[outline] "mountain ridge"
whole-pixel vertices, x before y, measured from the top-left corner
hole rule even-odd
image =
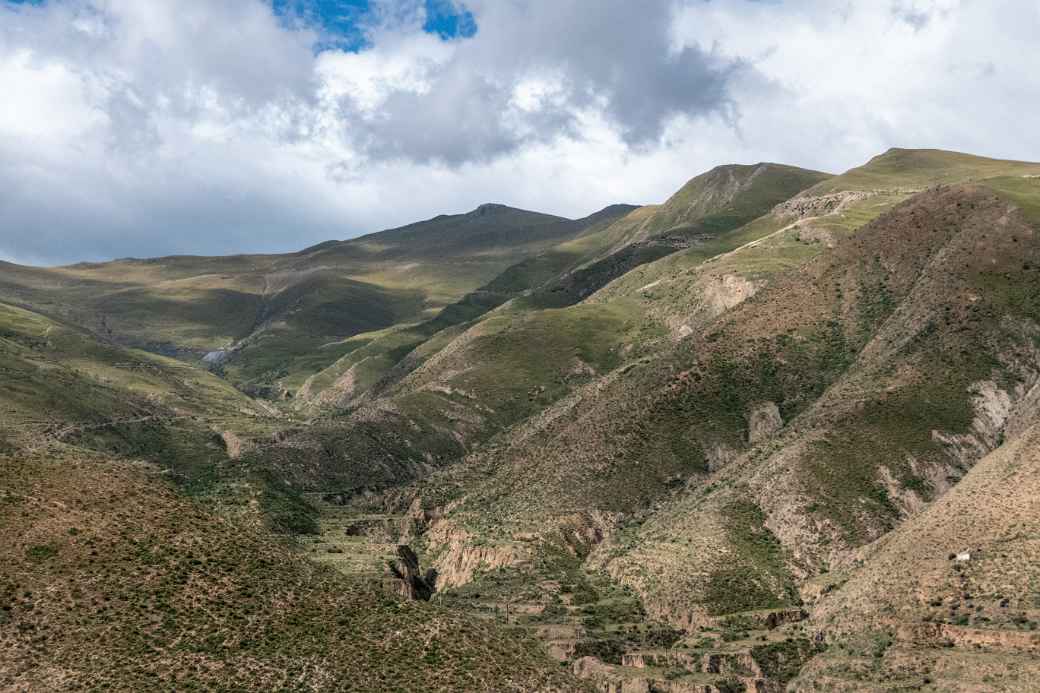
[[[0,531],[8,536],[0,592],[13,617],[0,615],[4,685],[61,685],[54,663],[79,683],[229,682],[192,661],[241,662],[239,684],[278,681],[281,651],[319,657],[323,672],[297,672],[310,687],[331,689],[345,677],[371,677],[371,688],[419,686],[425,670],[443,690],[894,690],[1020,690],[1035,674],[1040,575],[1031,561],[1040,385],[1040,165],[931,150],[892,149],[839,176],[774,164],[722,166],[695,177],[661,205],[613,205],[577,221],[495,205],[283,256],[178,257],[77,269],[0,266],[0,450],[8,483],[0,491]],[[128,581],[116,585],[131,607],[118,612],[92,600],[77,624],[60,615],[79,579],[118,581],[86,540],[104,545],[119,575],[151,574],[173,586],[223,573],[248,595],[188,618],[177,595],[155,604]],[[121,638],[144,659],[103,672],[75,662],[106,622],[154,639]],[[313,598],[290,600],[307,633],[271,614],[284,586],[305,575],[318,576]],[[232,570],[210,552],[182,553],[184,542],[272,558],[273,563]],[[431,607],[399,602],[404,575],[422,575]],[[313,610],[334,593],[353,632]],[[183,628],[196,660],[167,649],[175,629]],[[234,634],[241,618],[264,625],[253,643]],[[227,360],[201,368],[202,350],[214,345],[229,352]],[[207,627],[230,633],[226,650],[199,638]],[[410,646],[435,631],[440,654]],[[129,513],[144,518],[132,532],[112,525]],[[14,624],[38,627],[37,648]]]

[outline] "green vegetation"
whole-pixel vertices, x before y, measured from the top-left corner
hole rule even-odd
[[[751,649],[751,656],[767,678],[782,685],[786,684],[796,677],[806,662],[816,653],[816,649],[809,640],[802,638],[790,639]]]
[[[792,605],[797,596],[793,580],[786,569],[783,548],[777,539],[764,525],[766,518],[761,509],[751,501],[739,499],[727,504],[722,510],[729,545],[734,552],[723,565],[716,567],[710,575],[703,596],[708,613],[715,616],[762,609],[771,609]]]
[[[208,352],[236,346],[223,370],[228,379],[258,395],[273,396],[299,388],[307,377],[332,364],[347,352],[329,345],[361,333],[424,319],[490,280],[511,265],[582,233],[588,226],[603,222],[602,215],[576,221],[499,206],[487,206],[468,214],[443,217],[349,241],[329,243],[294,254],[216,258],[176,257],[41,269],[7,266],[0,280],[0,300],[27,305],[85,327],[105,338],[194,361]],[[604,214],[623,214],[625,207]]]
[[[1014,177],[1005,176],[986,179],[982,183],[1010,200],[1025,214],[1026,218],[1034,224],[1040,223],[1040,166],[1030,175],[1021,175]]]
[[[611,664],[621,664],[623,654],[634,649],[672,647],[680,638],[682,633],[669,626],[650,619],[635,595],[603,575],[584,569],[583,563],[589,548],[576,545],[558,533],[538,546],[535,560],[530,570],[507,568],[482,573],[477,581],[438,595],[434,602],[477,613],[499,613],[522,630],[560,633],[561,644],[574,647],[573,658],[592,656]],[[544,585],[551,585],[551,591],[545,592]]]
[[[58,554],[58,550],[54,545],[45,544],[31,546],[26,549],[26,557],[33,562],[41,562],[51,558]]]
[[[884,398],[867,402],[855,416],[836,423],[828,440],[814,441],[806,471],[809,476],[808,487],[814,499],[813,511],[822,514],[839,525],[852,543],[861,543],[877,536],[879,520],[884,530],[891,529],[900,518],[900,513],[879,478],[879,470],[883,465],[904,489],[911,490],[926,500],[931,499],[931,486],[910,464],[912,459],[919,470],[940,464],[945,450],[932,434],[933,429],[949,433],[968,432],[974,415],[967,387],[973,376],[984,376],[981,372],[960,371],[965,377],[950,381],[945,369],[922,382],[905,388]]]
[[[0,688],[338,688],[460,690],[576,690],[580,685],[543,655],[546,644],[561,662],[592,656],[606,686],[726,686],[761,669],[762,686],[784,686],[812,669],[814,620],[840,597],[891,625],[912,622],[916,640],[995,630],[1018,647],[1031,635],[1037,576],[1017,555],[1031,555],[1033,505],[1011,493],[967,507],[966,516],[1019,512],[1017,524],[989,520],[1000,532],[967,544],[970,531],[930,535],[921,584],[900,583],[921,605],[877,595],[878,573],[862,579],[864,564],[917,560],[916,548],[891,549],[908,517],[936,528],[960,521],[943,509],[990,447],[1016,444],[1030,419],[1040,328],[1039,166],[941,152],[894,150],[838,178],[771,164],[721,167],[696,178],[659,208],[616,207],[579,222],[495,206],[287,255],[141,260],[40,270],[5,265],[0,286],[0,627]],[[430,604],[401,604],[377,587],[399,540],[451,578]],[[906,653],[903,632],[847,625],[866,682]],[[219,348],[227,358],[206,370],[199,357]],[[1016,460],[1032,461],[1026,446],[1012,449]]]
[[[893,149],[874,158],[866,164],[823,182],[813,189],[814,194],[850,190],[887,190],[900,189],[919,190],[938,184],[952,184],[1010,175],[1040,175],[1040,164],[990,159],[967,154],[939,150],[917,149]]]
[[[735,229],[767,213],[774,206],[831,177],[827,174],[776,164],[765,163],[745,166],[735,165],[721,166],[693,179],[668,200],[655,214],[648,227],[652,234],[676,233],[689,237],[702,234],[712,236]]]
[[[360,690],[578,690],[578,684],[548,660],[532,638],[425,604],[403,603],[303,559],[247,527],[210,515],[202,507],[178,496],[153,473],[99,457],[4,459],[0,465],[0,487],[14,499],[0,518],[0,601],[5,615],[0,624],[0,687],[39,689],[264,689]]]

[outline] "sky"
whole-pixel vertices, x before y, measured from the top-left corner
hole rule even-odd
[[[165,255],[288,251],[495,202],[573,217],[583,216],[612,203],[660,203],[691,177],[720,164],[774,161],[840,173],[891,147],[939,147],[1005,158],[1040,160],[1040,43],[1040,0],[219,0],[0,0],[0,259],[35,264]]]

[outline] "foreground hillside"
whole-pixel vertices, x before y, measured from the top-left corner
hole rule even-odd
[[[25,310],[0,304],[0,406],[5,414],[0,425],[0,689],[15,690],[263,689],[268,690],[516,690],[571,691],[578,684],[547,659],[539,643],[500,627],[428,605],[404,602],[371,581],[354,580],[309,561],[298,547],[278,534],[315,531],[313,509],[290,487],[238,464],[240,436],[264,437],[284,423],[276,410],[247,398],[211,374],[164,357],[101,343],[79,329]]]
[[[402,602],[312,563],[261,534],[215,516],[179,495],[149,467],[75,454],[0,459],[0,609],[0,687],[9,690],[113,690],[198,689],[373,691],[401,690],[572,691],[577,684],[547,660],[536,643],[503,629],[424,604]]]
[[[930,150],[891,150],[838,177],[776,164],[720,167],[694,178],[661,206],[613,206],[578,222],[495,206],[286,256],[164,259],[45,270],[8,266],[0,279],[0,408],[2,590],[0,676],[8,688],[242,687],[389,690],[568,690],[635,691],[1026,690],[1037,675],[1040,571],[1035,560],[1040,389],[1040,165]],[[401,576],[399,544],[414,550],[422,580],[394,588]]]
[[[821,600],[815,613],[817,627],[831,634],[841,645],[809,666],[800,677],[799,690],[828,688],[883,689],[895,682],[904,685],[929,681],[939,690],[1028,690],[1040,677],[1040,601],[1035,564],[1040,536],[1040,431],[1036,426],[1037,408],[1028,416],[1015,419],[1009,436],[1011,441],[979,462],[949,493],[864,552],[861,566],[828,578],[839,588]]]

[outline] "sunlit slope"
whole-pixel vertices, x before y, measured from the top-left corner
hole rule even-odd
[[[716,168],[660,207],[608,209],[581,224],[535,217],[521,227],[513,210],[493,207],[429,222],[440,238],[429,240],[415,228],[312,248],[292,256],[204,259],[206,274],[193,274],[189,258],[57,270],[3,267],[1,290],[38,311],[0,304],[0,453],[9,456],[6,560],[19,577],[0,572],[8,604],[43,636],[19,640],[5,684],[51,686],[64,675],[88,685],[155,680],[215,685],[216,666],[235,673],[237,686],[279,686],[283,673],[309,685],[347,675],[388,688],[417,686],[415,659],[434,672],[425,687],[466,690],[517,671],[505,688],[573,690],[574,683],[548,674],[525,640],[436,611],[394,605],[340,582],[306,597],[316,575],[253,534],[262,518],[277,531],[313,532],[314,511],[298,493],[328,494],[343,510],[408,517],[407,539],[440,572],[444,603],[528,624],[568,658],[603,657],[607,668],[586,660],[576,669],[661,688],[719,681],[720,667],[771,668],[764,686],[795,681],[800,690],[874,690],[921,686],[952,690],[1023,689],[1034,672],[1036,608],[1031,516],[1040,374],[1040,176],[1037,165],[929,151],[893,150],[835,179],[776,165]],[[76,327],[62,317],[96,309],[61,299],[73,284],[92,297],[103,280],[133,297],[122,319],[185,339],[207,339],[205,328],[235,335],[213,373],[126,346],[117,326]],[[96,507],[83,526],[110,528],[124,511],[142,527],[103,545],[124,572],[98,577],[88,547],[62,521]],[[102,622],[124,634],[133,668],[72,667]],[[202,517],[133,462],[146,461],[244,526]],[[186,305],[150,320],[150,282]],[[452,639],[431,649],[394,639],[414,626]],[[124,600],[118,612],[67,587],[86,582]],[[143,594],[106,580],[139,577],[142,563],[162,589]],[[263,405],[230,385],[271,397],[291,390],[301,409]],[[237,293],[256,301],[246,337],[237,337]],[[223,584],[243,595],[244,616],[217,599]],[[256,634],[245,641],[231,634],[240,619]],[[316,602],[348,614],[331,623]],[[58,668],[35,666],[43,647]],[[523,227],[528,243],[502,248]],[[229,315],[220,325],[191,311]],[[483,224],[504,214],[502,234]],[[247,535],[234,546],[221,527]]]
[[[579,233],[585,227],[578,221],[488,204],[468,214],[447,216],[345,242],[332,242],[290,255],[160,258],[43,269],[6,265],[0,277],[0,298],[63,318],[120,343],[193,360],[215,351],[213,358],[226,361],[226,376],[255,393],[279,396],[299,386],[304,378],[330,364],[347,352],[335,343],[354,335],[425,319],[491,279],[507,267]]]
[[[771,163],[751,166],[722,166],[693,179],[663,205],[636,209],[616,218],[605,219],[574,238],[508,268],[492,281],[448,308],[435,320],[417,327],[376,336],[309,382],[305,395],[326,404],[346,405],[388,376],[399,379],[437,350],[426,347],[402,361],[408,346],[415,346],[443,329],[460,325],[513,298],[507,314],[520,315],[532,310],[563,308],[579,302],[613,279],[647,262],[689,246],[702,260],[719,255],[763,234],[756,229],[747,234],[738,228],[769,211],[777,204],[826,178],[826,174]],[[561,334],[565,334],[566,312],[545,313],[544,320],[561,319]],[[449,347],[456,334],[437,336],[438,348]],[[511,338],[527,350],[523,329],[511,333]],[[533,338],[551,339],[552,330]],[[540,381],[524,381],[529,387],[540,387]],[[655,332],[653,323],[647,323],[643,331]],[[627,312],[629,308],[619,305],[613,311]],[[387,367],[400,361],[396,370]]]
[[[860,259],[860,277],[833,282],[811,272],[800,279],[833,292],[831,318],[824,312],[816,321],[817,348],[806,353],[808,334],[796,318],[804,306],[827,306],[823,295],[805,302],[789,287],[784,297],[761,293],[762,310],[782,310],[781,333],[753,330],[756,321],[747,314],[759,301],[753,298],[717,336],[768,337],[763,346],[735,351],[724,400],[739,435],[730,437],[704,432],[699,437],[735,459],[707,481],[707,492],[691,493],[676,508],[659,514],[626,544],[631,554],[608,563],[612,573],[641,585],[649,600],[694,619],[736,608],[766,608],[794,604],[794,575],[823,571],[847,558],[851,549],[884,534],[954,484],[979,457],[998,444],[1036,373],[1033,341],[1038,330],[1039,306],[1022,292],[1035,285],[1036,233],[1003,199],[982,190],[962,190],[916,198],[862,231],[864,249],[877,259]],[[758,507],[773,539],[753,550],[727,529],[726,512],[736,502]],[[684,378],[680,389],[703,393],[696,376],[716,382],[726,362],[702,362]],[[703,551],[705,542],[745,561],[732,576]],[[876,242],[893,231],[902,236],[903,251]],[[743,458],[733,454],[764,435],[766,440]],[[636,577],[648,565],[656,565],[656,578]],[[906,235],[917,232],[927,245],[907,242]],[[724,409],[711,415],[716,424],[725,422]],[[702,393],[687,403],[704,402]]]
[[[637,241],[663,236],[694,238],[698,235],[713,235],[734,229],[769,211],[773,206],[794,196],[811,186],[831,178],[829,174],[773,163],[760,163],[752,165],[725,165],[693,178],[663,204],[648,221],[633,240]]]
[[[22,309],[0,304],[0,355],[3,359],[0,387],[0,451],[14,455],[104,454],[112,458],[154,463],[184,494],[207,499],[252,523],[279,532],[313,532],[315,511],[276,476],[242,465],[237,459],[257,441],[264,441],[287,424],[283,417],[268,405],[250,399],[213,374],[174,359],[101,342],[86,331]]]
[[[992,399],[1013,410],[1034,373],[1036,360],[1029,356],[1040,315],[1028,287],[1037,285],[1036,231],[1019,209],[990,189],[970,186],[928,192],[892,211],[793,273],[783,276],[682,344],[669,357],[636,364],[522,428],[511,442],[475,456],[469,465],[483,469],[473,482],[457,481],[452,513],[458,524],[500,541],[551,525],[551,518],[577,513],[635,513],[689,484],[689,495],[667,512],[659,512],[635,534],[622,534],[603,567],[638,589],[655,612],[688,624],[705,615],[792,604],[795,576],[822,569],[897,525],[917,507],[940,495],[998,441],[1006,420],[985,408]],[[748,539],[726,533],[734,507],[762,516],[771,534],[759,548],[741,555]],[[713,584],[713,557],[745,555],[736,582],[720,572]],[[735,594],[749,599],[729,604]]]
[[[757,289],[770,274],[795,266],[835,244],[898,203],[932,185],[984,181],[995,189],[1005,186],[1008,197],[1020,192],[1016,202],[1027,211],[1037,208],[1034,183],[1040,164],[997,160],[938,150],[907,150],[893,149],[842,175],[830,177],[793,196],[750,224],[703,246],[695,246],[631,270],[601,290],[594,301],[637,300],[642,309],[666,322],[675,334],[689,331],[690,296],[701,296],[706,288],[725,301],[734,301]],[[754,262],[713,272],[714,288],[698,269],[707,258],[718,254],[720,242],[730,249],[741,243],[770,243],[778,246]]]
[[[102,431],[107,425],[139,420],[205,422],[216,428],[223,425],[242,434],[269,429],[273,420],[265,409],[213,375],[170,358],[101,342],[84,330],[23,309],[0,303],[0,352],[3,356],[3,377],[0,381],[0,399],[6,412],[0,424],[4,436],[22,446],[41,448],[90,430]]]
[[[977,182],[985,179],[1008,176],[1019,177],[1040,175],[1040,163],[994,159],[962,153],[932,149],[902,149],[894,148],[872,159],[864,165],[821,183],[806,195],[824,194],[852,190],[905,190],[918,191],[934,185],[945,185],[968,182]]]
[[[874,689],[895,681],[906,686],[928,682],[938,690],[1027,690],[1040,674],[1040,630],[1040,569],[1034,560],[1040,548],[1040,431],[1027,421],[1037,419],[1035,415],[1020,418],[1009,432],[1009,442],[983,459],[946,495],[869,548],[862,564],[829,576],[828,584],[837,588],[821,598],[814,612],[814,628],[832,643],[828,653],[802,672],[797,690],[809,691],[842,684]]]

